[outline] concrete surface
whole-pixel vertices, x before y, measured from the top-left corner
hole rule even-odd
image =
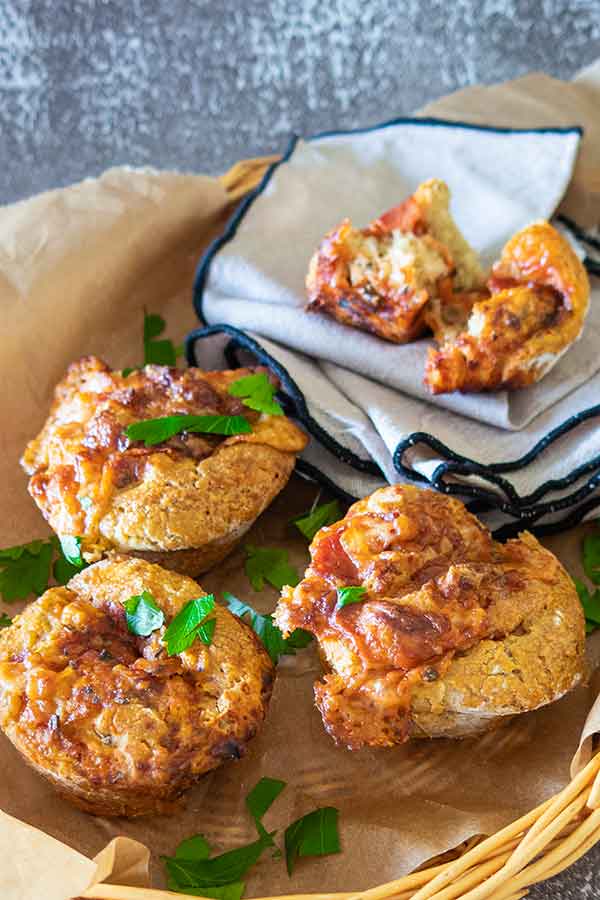
[[[103,3],[80,0],[1,0],[0,11],[0,201],[11,201],[52,186],[66,184],[120,162],[219,173],[238,158],[282,149],[291,132],[310,133],[326,128],[364,125],[409,112],[429,100],[466,84],[504,80],[537,68],[565,78],[600,55],[600,0],[404,0],[331,0],[274,0],[267,2],[244,0],[107,0]],[[531,893],[531,898],[571,900],[600,897],[600,846],[569,871]]]

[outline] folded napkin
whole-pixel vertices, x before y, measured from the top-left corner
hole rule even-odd
[[[321,314],[307,314],[304,283],[309,259],[325,233],[347,216],[360,228],[414,192],[419,183],[433,177],[445,179],[452,191],[451,211],[461,231],[487,264],[497,257],[505,241],[521,227],[539,218],[551,218],[571,179],[581,136],[579,127],[527,129],[491,128],[429,118],[396,120],[370,129],[319,135],[307,141],[294,141],[282,161],[271,167],[259,188],[249,197],[199,265],[195,298],[198,315],[209,325],[228,324],[229,338],[277,367],[291,398],[291,408],[317,438],[307,452],[306,463],[321,470],[335,485],[358,497],[383,481],[415,480],[477,501],[495,526],[552,522],[591,499],[596,485],[592,478],[600,468],[600,432],[589,410],[600,397],[600,293],[596,285],[583,335],[542,382],[523,391],[429,396],[422,381],[429,339],[399,346],[340,324]]]

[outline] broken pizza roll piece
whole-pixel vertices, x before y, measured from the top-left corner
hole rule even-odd
[[[265,413],[245,405],[234,385],[249,375],[261,379],[262,388],[269,387],[266,370],[260,368],[210,372],[194,368],[182,370],[152,364],[124,375],[93,356],[72,364],[56,388],[50,414],[39,435],[27,445],[21,464],[29,476],[29,492],[58,536],[80,537],[83,560],[93,563],[111,550],[133,554],[189,575],[196,575],[215,565],[229,553],[286,484],[294,468],[296,456],[307,444],[307,436],[268,399],[264,407],[278,414]]]
[[[427,328],[424,313],[430,298],[450,295],[455,291],[470,291],[483,284],[483,273],[476,254],[459,231],[449,212],[450,191],[443,181],[432,179],[419,186],[415,194],[362,229],[355,228],[348,218],[325,237],[311,260],[307,278],[308,310],[324,312],[342,323],[374,334],[391,342],[404,343],[419,337]]]
[[[464,292],[433,299],[424,315],[440,347],[429,351],[424,380],[430,391],[435,394],[457,391],[470,392],[522,388],[538,382],[581,335],[589,305],[590,285],[585,268],[567,240],[547,221],[539,221],[521,230],[508,241],[493,269],[485,292]]]
[[[139,559],[114,555],[83,570],[62,587],[51,587],[0,632],[0,727],[28,763],[73,804],[96,815],[129,817],[173,811],[174,803],[205,774],[230,759],[240,758],[264,720],[274,680],[274,667],[261,642],[247,625],[209,597],[194,580]],[[193,630],[202,626],[201,613],[209,609],[202,637]]]
[[[364,747],[390,747],[416,737],[467,737],[486,731],[511,716],[533,710],[557,700],[585,678],[585,629],[583,613],[574,585],[558,560],[527,532],[503,545],[494,541],[485,527],[457,500],[435,492],[404,485],[391,485],[354,504],[342,520],[319,531],[310,546],[311,562],[300,584],[284,588],[274,617],[284,635],[299,627],[316,635],[327,674],[315,684],[315,697],[326,729],[336,742],[354,750]]]

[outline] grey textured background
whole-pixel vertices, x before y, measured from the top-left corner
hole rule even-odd
[[[0,201],[16,199],[48,187],[68,183],[118,163],[145,164],[218,173],[240,157],[281,149],[292,131],[305,134],[327,128],[367,124],[410,112],[432,98],[467,84],[504,80],[537,68],[565,78],[600,55],[600,0],[427,0],[369,0],[270,0],[106,0],[0,0]]]
[[[122,162],[218,173],[240,157],[281,150],[292,132],[305,134],[328,128],[363,125],[410,112],[429,100],[464,85],[508,79],[537,68],[565,78],[600,55],[600,0],[450,0],[443,2],[376,0],[273,0],[269,2],[242,0],[109,0],[100,3],[83,0],[0,0],[0,201],[10,201],[49,187],[68,183]],[[531,891],[532,898],[600,898],[599,847],[558,879]]]

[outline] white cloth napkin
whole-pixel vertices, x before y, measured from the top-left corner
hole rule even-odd
[[[569,183],[580,139],[580,129],[502,130],[427,119],[397,121],[367,130],[321,136],[294,144],[284,161],[270,172],[254,198],[250,198],[200,265],[196,291],[197,308],[208,324],[226,323],[252,335],[285,368],[303,394],[311,417],[339,444],[361,458],[375,460],[387,480],[420,479],[444,489],[474,496],[500,509],[494,523],[530,517],[530,521],[548,521],[572,506],[571,495],[579,488],[585,501],[592,489],[583,487],[600,452],[600,431],[592,418],[521,466],[496,473],[494,464],[511,464],[575,414],[600,401],[600,298],[596,289],[583,336],[539,385],[520,391],[485,394],[429,396],[422,383],[428,339],[399,347],[343,325],[321,314],[306,314],[304,282],[309,259],[325,233],[347,216],[360,228],[413,192],[419,183],[431,177],[443,178],[451,187],[451,210],[463,234],[489,264],[510,235],[533,220],[551,217]],[[375,474],[353,471],[313,441],[306,457],[342,488],[357,496],[368,492],[378,480]],[[452,472],[440,470],[440,464],[455,466],[463,458],[480,465]],[[573,484],[545,485],[572,476]],[[402,456],[397,448],[408,445]]]

